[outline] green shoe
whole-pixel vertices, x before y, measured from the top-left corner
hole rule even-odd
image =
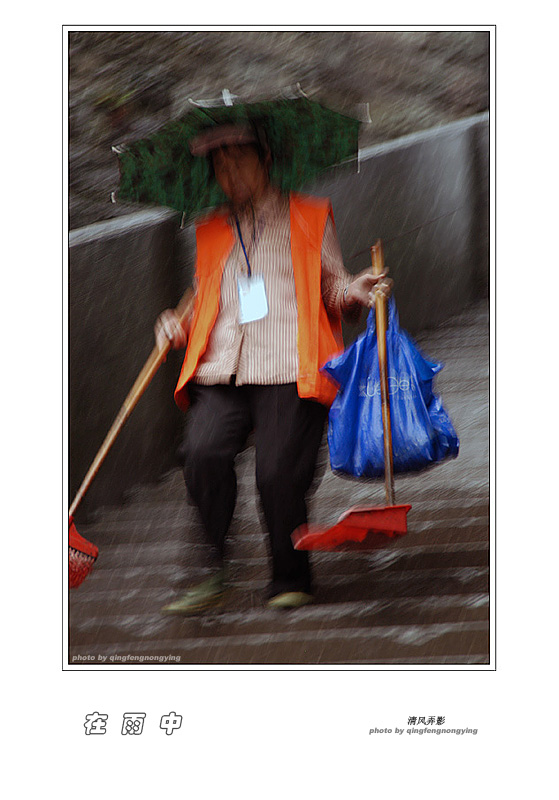
[[[187,593],[177,600],[165,606],[161,609],[161,613],[169,615],[178,615],[183,616],[196,615],[212,608],[219,607],[222,603],[224,591],[224,572],[222,569],[220,572],[206,580],[190,588]]]
[[[308,593],[296,591],[280,593],[268,601],[268,607],[282,609],[292,609],[299,608],[314,602],[314,597]]]

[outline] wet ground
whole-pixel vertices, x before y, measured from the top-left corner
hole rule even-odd
[[[267,547],[256,498],[252,449],[242,454],[238,461],[239,498],[229,540],[231,586],[223,608],[197,618],[169,618],[160,614],[161,607],[208,573],[207,553],[194,508],[188,504],[180,471],[169,473],[159,484],[138,488],[120,507],[103,509],[95,523],[79,526],[80,533],[98,545],[101,552],[95,568],[83,585],[70,593],[69,663],[245,665],[489,664],[489,336],[487,303],[481,302],[439,328],[415,337],[426,356],[446,363],[434,385],[452,419],[461,443],[459,458],[421,474],[396,476],[396,502],[413,505],[408,517],[408,534],[387,547],[369,552],[312,554],[317,597],[315,605],[289,612],[267,610],[261,594],[268,581]],[[327,466],[328,451],[324,445],[321,458],[326,469],[308,505],[311,522],[330,526],[344,510],[354,505],[384,504],[384,482],[364,483],[335,477]]]

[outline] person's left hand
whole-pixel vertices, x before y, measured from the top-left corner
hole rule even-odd
[[[353,305],[358,304],[370,308],[374,306],[375,302],[375,294],[380,293],[387,298],[391,296],[393,285],[393,280],[386,277],[389,269],[385,268],[384,272],[378,276],[374,276],[369,272],[362,273],[348,286],[345,296],[346,305]]]

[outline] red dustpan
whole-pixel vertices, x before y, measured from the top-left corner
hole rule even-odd
[[[296,550],[367,550],[385,546],[390,540],[407,533],[407,515],[412,505],[395,505],[392,444],[388,382],[386,342],[387,318],[387,301],[384,295],[378,291],[376,298],[375,307],[383,421],[386,506],[354,507],[343,513],[335,525],[327,529],[321,529],[315,526],[302,525],[292,533],[292,542]],[[371,249],[373,275],[380,275],[384,267],[381,241],[379,239]]]
[[[412,505],[390,505],[392,506],[353,507],[340,516],[336,524],[326,530],[315,526],[303,525],[296,529],[292,535],[293,546],[297,550],[336,551],[373,550],[387,545],[389,540],[407,533],[407,514]]]

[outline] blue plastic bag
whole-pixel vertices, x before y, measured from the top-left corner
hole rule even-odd
[[[432,388],[433,377],[443,368],[442,364],[425,359],[409,335],[400,328],[394,300],[390,297],[387,342],[388,378],[391,418],[394,473],[419,471],[445,459],[458,456],[459,442],[450,419]],[[375,314],[374,309],[368,315],[366,331],[344,352],[324,365],[321,369],[339,384],[339,390],[329,413],[328,440],[332,470],[357,477],[372,478],[384,475],[383,425]]]

